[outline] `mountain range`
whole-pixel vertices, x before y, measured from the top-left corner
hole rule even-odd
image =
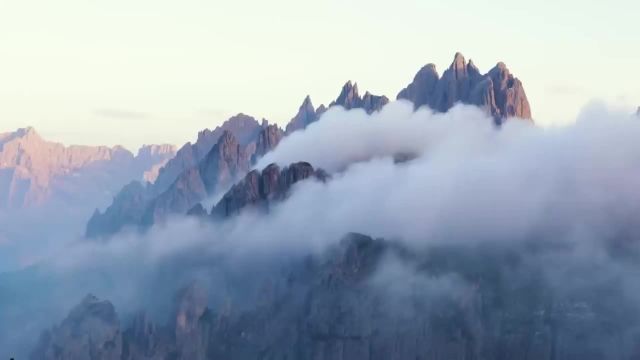
[[[65,146],[61,144],[44,140],[33,128],[24,128],[13,132],[0,134],[0,208],[17,208],[42,206],[52,201],[61,200],[68,202],[91,201],[99,203],[100,197],[113,191],[132,179],[154,182],[156,169],[176,154],[172,145],[155,145],[143,146],[136,155],[121,147],[87,146]]]
[[[481,114],[486,129],[497,145],[506,131],[522,142],[536,130],[523,84],[501,62],[484,74],[457,52],[450,66],[439,76],[434,64],[424,65],[390,105],[388,97],[367,92],[361,95],[356,82],[346,81],[335,100],[316,108],[308,95],[284,127],[240,113],[213,129],[200,132],[195,143],[187,143],[174,154],[172,147],[144,147],[136,157],[120,148],[65,148],[58,145],[29,145],[41,152],[15,150],[40,141],[31,128],[0,136],[0,149],[6,152],[0,164],[12,163],[11,191],[3,199],[5,206],[34,206],[64,194],[57,184],[72,174],[116,168],[127,172],[117,180],[130,179],[104,211],[96,210],[87,225],[83,246],[105,245],[122,266],[128,250],[136,251],[161,237],[163,242],[149,258],[141,255],[142,266],[159,267],[139,277],[126,266],[123,272],[139,281],[105,284],[119,299],[112,301],[89,294],[39,336],[30,356],[34,360],[108,359],[119,360],[255,359],[378,360],[388,359],[469,360],[520,359],[561,360],[640,359],[640,296],[634,281],[640,252],[632,239],[637,229],[625,219],[621,232],[609,231],[600,215],[596,227],[606,228],[605,235],[581,234],[601,208],[593,196],[576,206],[577,220],[564,228],[562,208],[567,199],[556,199],[532,220],[534,230],[522,235],[509,232],[530,215],[518,205],[508,211],[492,205],[500,199],[455,188],[466,182],[478,182],[480,189],[492,187],[481,180],[505,177],[499,181],[507,195],[517,198],[530,189],[536,205],[546,194],[535,176],[539,170],[528,149],[527,188],[511,194],[511,168],[490,167],[499,146],[481,154],[465,173],[466,160],[438,168],[456,168],[455,175],[467,175],[453,184],[436,173],[424,199],[414,192],[398,199],[401,205],[412,197],[435,206],[456,206],[441,201],[439,192],[457,193],[479,207],[474,217],[463,211],[445,211],[432,218],[411,208],[400,207],[403,216],[416,222],[446,223],[451,227],[436,239],[425,236],[418,245],[385,235],[375,238],[359,227],[320,246],[317,231],[340,221],[341,208],[352,201],[364,201],[361,208],[387,206],[384,195],[370,201],[371,194],[357,195],[361,188],[344,180],[346,170],[327,171],[303,156],[294,162],[268,164],[266,155],[332,121],[331,113],[346,117],[357,113],[369,121],[398,104],[409,113],[433,112],[432,120],[457,121],[456,115]],[[429,169],[438,159],[398,151],[379,161],[377,171],[395,170],[392,182],[380,181],[379,193],[407,186],[412,164],[419,162]],[[578,153],[561,153],[572,167],[568,183],[557,180],[562,192],[583,191],[577,184],[581,168]],[[68,278],[43,273],[34,283],[63,289]],[[383,233],[388,219],[366,213],[353,215],[356,226],[379,222]],[[132,310],[128,293],[142,294],[153,305]],[[385,175],[355,166],[361,184]],[[308,230],[296,211],[308,208],[317,227]],[[233,244],[249,233],[251,247],[249,251]],[[318,205],[330,186],[342,190]],[[107,276],[98,270],[96,276],[78,277],[87,283]],[[483,234],[497,217],[501,230]],[[191,237],[190,231],[200,232],[207,242]],[[496,168],[503,171],[495,177],[482,177]],[[183,245],[171,258],[168,254],[176,243]],[[550,213],[551,225],[537,227]],[[55,159],[55,166],[44,166],[42,159]],[[34,187],[23,185],[22,178],[33,179]],[[476,150],[476,143],[455,142]],[[308,197],[295,197],[303,186]],[[5,283],[0,275],[0,303]],[[287,251],[277,247],[276,242],[286,243]],[[61,154],[52,157],[22,154]],[[473,107],[455,107],[459,102]],[[588,157],[589,166],[598,161]]]
[[[143,182],[154,182],[160,168],[175,155],[175,148],[170,145],[148,145],[141,147],[136,155],[121,147],[91,146],[68,146],[45,140],[32,128],[24,128],[11,132],[0,134],[0,247],[0,271],[22,267],[38,261],[42,255],[63,242],[73,241],[83,235],[81,230],[96,206],[106,206],[123,186],[132,181]]]
[[[336,98],[326,108],[323,104],[315,108],[309,96],[305,97],[296,114],[282,130],[275,124],[270,125],[264,120],[261,125],[255,118],[242,114],[236,115],[212,131],[206,130],[200,133],[195,144],[185,144],[160,172],[158,180],[155,184],[145,187],[135,184],[128,185],[115,197],[114,201],[104,212],[96,211],[87,225],[86,236],[92,238],[110,236],[125,228],[143,229],[173,214],[185,214],[195,206],[208,199],[222,196],[226,190],[248,172],[253,164],[266,153],[275,148],[282,138],[296,131],[302,130],[319,119],[328,108],[339,106],[347,110],[361,109],[370,114],[379,110],[390,101],[386,96],[373,95],[368,91],[360,95],[357,82],[347,81]],[[520,81],[510,73],[504,63],[500,62],[486,74],[482,76],[471,60],[466,62],[462,54],[456,52],[453,62],[440,78],[433,64],[429,64],[420,69],[410,84],[398,93],[397,99],[412,101],[415,107],[427,106],[435,111],[445,112],[457,103],[477,105],[493,116],[498,124],[511,117],[531,120],[531,110],[523,87]]]

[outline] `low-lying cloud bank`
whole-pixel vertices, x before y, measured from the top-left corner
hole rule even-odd
[[[473,106],[456,106],[445,114],[435,114],[424,108],[414,112],[411,103],[395,102],[370,116],[359,110],[330,109],[321,120],[283,140],[276,150],[262,158],[257,168],[275,162],[283,165],[302,160],[334,173],[332,179],[325,183],[311,181],[299,183],[286,201],[273,207],[267,216],[248,211],[223,223],[203,223],[194,219],[175,219],[142,235],[124,234],[106,243],[80,242],[51,256],[49,260],[31,271],[0,276],[0,320],[14,325],[0,329],[0,348],[24,342],[25,337],[59,319],[87,292],[112,300],[123,314],[141,307],[156,309],[156,314],[166,314],[173,291],[196,278],[206,283],[213,294],[213,305],[245,291],[280,269],[280,265],[309,254],[318,254],[335,244],[348,232],[358,232],[395,241],[419,253],[435,246],[521,245],[554,242],[563,250],[529,260],[546,262],[546,276],[558,289],[569,286],[568,281],[602,283],[614,280],[624,283],[625,297],[640,301],[640,287],[634,284],[640,268],[615,251],[621,249],[626,256],[635,256],[640,208],[640,121],[634,117],[594,105],[586,108],[573,126],[546,130],[515,119],[496,130],[492,119]],[[396,261],[374,280],[406,277]],[[450,289],[452,282],[436,279],[424,288]],[[397,163],[393,156],[411,154],[415,159]],[[572,277],[580,269],[585,277]]]

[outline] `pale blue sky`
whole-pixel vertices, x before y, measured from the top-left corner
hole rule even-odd
[[[120,144],[133,148],[148,142],[182,143],[193,139],[199,129],[215,126],[231,113],[243,112],[283,124],[292,117],[305,95],[310,93],[315,105],[335,99],[343,82],[350,79],[358,82],[361,89],[393,98],[423,64],[434,62],[441,74],[458,50],[485,71],[501,60],[523,81],[536,119],[542,125],[567,123],[590,99],[600,99],[627,106],[640,105],[640,29],[637,24],[640,6],[636,0],[480,1],[404,1],[290,0],[253,1],[181,0],[0,0],[0,132],[32,124],[46,137],[67,143]]]

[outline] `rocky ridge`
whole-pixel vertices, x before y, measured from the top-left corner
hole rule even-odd
[[[445,112],[458,102],[466,104],[476,105],[486,110],[499,123],[507,118],[516,117],[523,119],[531,119],[531,109],[522,84],[519,79],[513,76],[504,63],[500,62],[487,73],[483,75],[470,59],[467,63],[462,53],[456,53],[453,62],[440,78],[435,65],[429,64],[423,67],[415,76],[412,82],[397,95],[397,99],[404,99],[412,101],[416,108],[425,105],[436,111]]]
[[[301,181],[311,178],[321,181],[325,181],[329,175],[320,169],[316,170],[311,164],[304,162],[298,162],[285,167],[281,169],[277,164],[271,164],[261,171],[257,170],[253,170],[246,175],[243,180],[233,186],[212,209],[211,214],[215,217],[225,218],[237,214],[242,210],[248,207],[258,208],[267,212],[271,203],[283,201],[289,193],[293,185]],[[197,213],[198,209],[192,209],[191,213]]]
[[[142,222],[149,225],[171,214],[184,214],[204,198],[211,195],[214,187],[221,188],[232,185],[233,181],[220,179],[213,173],[221,170],[213,170],[218,162],[209,167],[205,158],[212,147],[226,129],[233,133],[244,149],[237,157],[239,171],[235,172],[236,180],[242,177],[249,169],[248,163],[254,163],[267,152],[276,147],[282,138],[317,121],[326,110],[323,104],[315,109],[310,98],[306,96],[296,114],[282,131],[277,125],[260,124],[254,119],[243,114],[235,116],[213,131],[202,131],[195,145],[186,144],[159,174],[156,184],[135,195],[136,200],[144,199],[145,205],[127,206],[115,204],[103,213],[96,212],[87,226],[87,235],[92,236],[110,235],[114,232],[105,232],[100,229],[119,229],[128,225],[140,225],[132,219],[146,219]],[[457,53],[452,64],[440,78],[433,64],[426,65],[416,75],[413,82],[398,94],[398,99],[408,99],[418,107],[426,104],[437,111],[445,111],[459,102],[481,106],[494,116],[498,124],[508,117],[515,116],[527,119],[531,118],[528,101],[521,83],[501,62],[485,75],[481,75],[472,61],[466,62],[463,56]],[[340,94],[328,107],[341,106],[347,109],[360,108],[370,113],[380,110],[390,100],[384,96],[377,96],[367,92],[361,97],[357,84],[349,81],[342,87]],[[146,208],[144,214],[136,213],[119,215],[112,212],[117,209],[127,207],[134,209]],[[116,224],[102,227],[94,225],[109,222]],[[208,168],[206,174],[201,173]]]
[[[175,149],[169,145],[153,145],[142,147],[137,156],[122,147],[88,146],[68,146],[44,140],[33,128],[27,128],[0,135],[0,208],[26,208],[43,206],[57,200],[68,202],[86,203],[92,201],[96,203],[103,203],[104,191],[114,192],[131,180],[143,180],[144,173],[175,155]]]

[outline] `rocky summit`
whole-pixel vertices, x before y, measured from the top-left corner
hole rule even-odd
[[[375,111],[379,111],[382,107],[388,103],[389,99],[385,96],[381,96],[373,95],[367,91],[363,97],[359,93],[357,83],[353,83],[349,80],[343,87],[337,99],[330,104],[330,107],[338,105],[343,107],[348,110],[353,109],[360,108],[364,109],[367,113],[371,113]]]
[[[427,64],[416,74],[412,82],[397,94],[397,99],[404,99],[412,101],[416,107],[427,106],[436,111],[445,112],[458,102],[466,104],[476,105],[484,109],[494,117],[498,123],[508,118],[513,117],[530,120],[532,118],[530,106],[522,84],[519,79],[513,76],[504,63],[500,62],[486,74],[481,74],[479,70],[471,60],[467,62],[462,54],[456,53],[453,62],[440,78],[434,64]]]

